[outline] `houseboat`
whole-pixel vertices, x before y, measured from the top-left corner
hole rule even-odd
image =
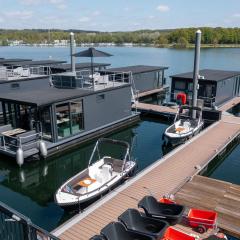
[[[37,61],[19,59],[15,61],[8,61],[4,63],[2,73],[6,72],[6,76],[1,79],[0,98],[1,113],[0,124],[0,153],[16,158],[19,165],[23,164],[25,158],[36,156],[40,153],[43,157],[63,150],[80,142],[92,139],[114,130],[121,128],[139,120],[139,114],[131,109],[132,101],[135,101],[137,93],[159,88],[164,83],[164,71],[167,67],[147,66],[141,65],[107,69],[106,68],[110,64],[102,63],[79,63],[75,64],[75,71],[71,73],[72,65],[53,60]],[[38,69],[39,71],[32,71]]]
[[[203,99],[205,107],[216,107],[220,106],[234,97],[239,96],[240,92],[240,71],[228,71],[222,70],[204,69],[199,71],[199,77],[198,81],[199,85],[198,94],[198,99]],[[187,96],[187,103],[191,102],[193,91],[192,93],[193,85],[193,72],[188,72],[171,76],[171,101],[176,101],[176,97],[178,93],[182,93],[184,92]]]
[[[88,139],[92,137],[128,124],[138,119],[138,113],[131,111],[131,98],[132,93],[131,88],[132,84],[124,79],[115,78],[113,74],[107,75],[103,75],[99,78],[99,82],[95,82],[94,89],[89,79],[70,72],[68,73],[52,75],[52,86],[35,88],[24,88],[10,89],[5,92],[1,92],[0,99],[2,106],[2,116],[3,126],[0,127],[1,141],[0,152],[17,158],[18,163],[21,165],[24,158],[34,155],[40,152],[44,157],[47,149],[50,154],[64,148],[68,145],[72,145],[79,140]],[[123,76],[128,74],[126,72]]]
[[[137,65],[133,65],[135,66],[130,66],[114,68],[107,68],[106,70],[102,71],[105,75],[107,73],[109,74],[125,72],[131,72],[131,74],[134,92],[134,96],[135,100],[139,100],[141,98],[149,96],[163,92],[166,87],[165,84],[166,83],[165,72],[168,68],[169,67],[161,66],[155,66]]]

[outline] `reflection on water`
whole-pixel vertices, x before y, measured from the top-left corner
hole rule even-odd
[[[12,159],[0,156],[0,192],[1,200],[18,211],[31,218],[33,222],[48,230],[52,230],[64,221],[73,216],[74,212],[65,212],[54,203],[54,194],[57,188],[65,181],[86,167],[94,146],[96,142],[92,142],[88,144],[82,145],[77,148],[50,158],[44,161],[38,161],[25,164],[20,170]],[[139,124],[109,136],[109,137],[126,141],[132,146],[132,156],[137,159],[139,170],[143,169],[158,159],[164,154],[162,150],[162,141],[161,137],[168,125],[167,123],[161,123],[157,121],[148,120],[141,121]]]
[[[227,111],[228,112],[232,114],[237,117],[240,117],[240,104],[238,104],[236,105]]]
[[[203,174],[206,176],[217,179],[229,182],[236,184],[240,184],[240,178],[239,174],[240,170],[240,160],[239,155],[240,157],[240,140],[237,140],[237,141],[227,147],[225,154],[217,158],[209,165],[207,171]]]

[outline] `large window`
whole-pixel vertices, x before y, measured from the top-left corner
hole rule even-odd
[[[186,90],[186,85],[185,81],[175,81],[175,89],[178,90]]]
[[[72,134],[75,134],[83,130],[84,128],[83,110],[83,106],[82,101],[78,102],[72,102],[70,103],[71,117],[71,124]]]
[[[56,105],[56,113],[57,125],[58,139],[65,138],[78,133],[83,130],[84,126],[83,111],[83,105],[82,100],[77,100],[77,101],[60,104]]]
[[[52,133],[51,116],[50,107],[44,107],[46,108],[42,109],[41,114],[41,125],[43,137],[46,141],[47,140],[51,141],[52,139]]]

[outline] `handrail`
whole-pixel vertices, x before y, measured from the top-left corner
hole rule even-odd
[[[132,84],[132,81],[131,72],[115,72],[111,73],[105,72],[101,72],[101,74],[96,72],[94,76],[91,75],[89,70],[83,70],[81,71],[77,71],[75,77],[74,75],[70,75],[52,74],[51,77],[52,77],[51,82],[55,87],[60,88],[69,88],[69,89],[73,88],[92,89],[93,87],[93,79],[95,82],[95,87],[100,85],[103,89],[116,86],[116,83],[128,84]]]
[[[59,240],[59,238],[58,238],[47,231],[36,225],[32,223],[31,219],[25,216],[12,208],[8,206],[4,203],[0,201],[0,214],[4,214],[10,218],[8,219],[5,218],[5,222],[7,225],[8,221],[14,222],[19,225],[20,223],[25,230],[20,233],[24,236],[17,236],[15,237],[21,239],[23,238],[27,240],[35,240],[42,239],[55,240]],[[7,230],[3,233],[6,235],[10,234],[13,235],[14,233],[14,227],[10,227],[12,228],[6,228]],[[16,225],[16,229],[17,228],[19,227]],[[9,232],[6,231],[9,230]],[[17,234],[20,232],[16,233]]]
[[[36,143],[40,139],[41,135],[41,133],[36,133],[26,136],[15,136],[17,137],[10,136],[6,136],[2,134],[0,135],[3,140],[3,147],[6,148],[6,146],[10,146],[18,148],[19,147],[25,146],[29,146]],[[30,142],[22,143],[23,138],[24,139],[30,138],[32,137],[36,137],[36,140],[32,142]],[[8,139],[13,140],[13,142],[13,143],[8,142],[10,141],[5,141]],[[15,140],[16,143],[14,143]]]

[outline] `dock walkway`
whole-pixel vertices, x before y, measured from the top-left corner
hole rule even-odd
[[[166,87],[160,87],[162,88],[158,88],[142,92],[136,94],[135,98],[137,99],[149,96],[156,94],[163,93],[166,91]]]
[[[171,107],[156,105],[144,103],[138,102],[132,105],[133,110],[134,109],[137,109],[138,111],[148,113],[152,113],[162,115],[175,115],[177,112],[177,107]]]
[[[135,177],[109,194],[81,213],[71,219],[55,230],[53,233],[58,236],[63,240],[84,240],[88,239],[92,236],[99,233],[102,228],[111,221],[116,221],[119,215],[128,208],[136,208],[139,200],[145,195],[149,195],[149,191],[157,197],[168,194],[177,192],[186,182],[190,177],[196,175],[199,171],[222,151],[234,138],[240,134],[240,118],[233,117],[229,117],[214,124],[186,143],[177,148],[144,170]]]
[[[201,176],[194,176],[194,178],[183,186],[179,192],[175,196],[177,202],[185,205],[192,208],[199,208],[213,210],[218,213],[218,226],[226,231],[232,235],[239,237],[240,235],[240,186],[230,183],[222,181]]]

